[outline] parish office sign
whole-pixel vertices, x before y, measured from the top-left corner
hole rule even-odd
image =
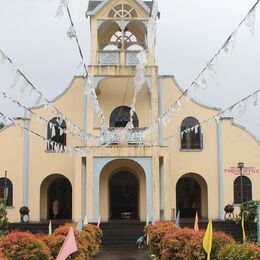
[[[246,168],[247,167],[243,168],[242,173],[242,174],[246,175],[255,174],[260,174],[260,170],[253,167],[248,167]],[[240,174],[240,170],[239,168],[231,167],[227,169],[224,169],[224,172],[227,174],[235,174],[239,175]]]

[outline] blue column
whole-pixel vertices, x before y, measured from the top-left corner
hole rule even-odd
[[[23,206],[27,206],[27,208],[29,204],[28,201],[29,177],[29,135],[30,123],[30,119],[26,118],[24,118],[24,124],[23,137],[24,135],[23,142]]]
[[[160,220],[164,220],[164,162],[163,157],[160,157],[159,162],[159,166],[160,182]]]
[[[82,162],[81,177],[81,182],[82,198],[82,218],[83,220],[86,215],[87,213],[87,194],[86,189],[87,185],[86,170],[86,158],[82,158]]]
[[[158,113],[160,117],[163,113],[163,79],[161,76],[159,79],[158,96]],[[160,120],[159,125],[159,142],[160,146],[163,146],[164,142],[163,141],[164,136],[163,134],[163,130],[164,130],[162,122]]]
[[[218,184],[219,202],[219,219],[223,220],[224,218],[224,186],[223,167],[223,145],[222,126],[222,122],[220,119],[217,123],[217,138],[218,156]]]

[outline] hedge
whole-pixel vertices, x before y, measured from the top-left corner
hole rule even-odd
[[[7,259],[16,260],[20,259],[29,260],[47,260],[56,259],[56,258],[67,235],[71,224],[66,224],[61,226],[54,231],[52,235],[45,235],[41,234],[35,235],[29,232],[24,232],[14,231],[9,233],[5,236],[1,238],[0,243],[0,259]],[[99,253],[101,243],[102,231],[98,227],[88,224],[90,225],[85,225],[82,232],[76,231],[76,225],[73,225],[78,251],[71,255],[68,259],[82,260],[85,259],[91,259]]]

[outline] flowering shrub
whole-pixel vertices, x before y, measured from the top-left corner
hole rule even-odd
[[[159,256],[161,255],[162,245],[162,240],[163,238],[166,234],[167,233],[173,229],[175,229],[175,224],[172,222],[157,222],[156,225],[150,225],[146,226],[145,231],[148,235],[148,248],[150,252]]]
[[[20,259],[27,260],[27,259],[34,260],[56,259],[57,256],[68,233],[71,226],[71,224],[66,224],[61,226],[54,231],[52,235],[34,235],[29,232],[11,232],[4,237],[0,241],[0,259],[7,259],[16,260]],[[77,225],[73,225],[78,251],[76,252],[66,259],[72,259],[79,260],[92,259],[93,256],[99,253],[100,249],[101,240],[102,234],[101,230],[95,226],[89,225],[84,226],[84,230],[81,232],[75,230],[76,226]]]
[[[40,236],[40,238],[47,246],[50,250],[50,254],[52,258],[52,259],[56,259],[57,256],[60,250],[65,239],[65,236],[59,235],[48,235],[44,236]]]
[[[191,229],[186,228],[182,229],[176,229],[173,223],[169,222],[161,223],[163,222],[159,222],[155,224],[157,225],[145,227],[149,237],[150,237],[148,246],[150,250],[150,252],[155,254],[161,259],[192,259],[190,260],[205,259],[207,257],[202,244],[203,239],[205,231],[195,232]],[[225,245],[236,242],[229,236],[222,232],[214,232],[212,245],[211,256],[212,259],[218,259],[218,254],[221,248]]]
[[[258,247],[252,244],[239,244],[231,243],[233,244],[229,244],[226,246],[221,250],[220,251],[218,255],[218,259],[222,260],[226,259],[233,260],[246,260],[244,259],[251,260],[259,260],[260,258],[260,247]]]
[[[194,231],[191,229],[186,228],[182,229],[178,228],[179,229],[172,229],[172,231],[166,233],[162,240],[162,241],[161,259],[188,259],[186,258],[185,249],[186,245],[190,239],[192,239],[194,235]]]
[[[88,225],[84,226],[84,228],[82,232],[77,231],[76,229],[76,225],[73,225],[78,251],[71,255],[71,258],[67,258],[70,259],[88,259],[95,255],[99,253],[100,249],[100,248],[102,233],[100,229],[92,225]],[[59,238],[64,240],[71,226],[71,224],[64,224],[66,225],[60,227],[56,229],[53,233],[54,236],[59,236],[61,237]],[[56,249],[60,243],[60,239],[49,241],[54,243],[53,247],[51,248],[52,254],[55,258],[57,251],[56,253]],[[56,240],[57,244],[55,244]]]
[[[32,234],[28,232],[21,232],[15,231],[8,234],[1,240],[0,245],[1,250],[3,255],[12,260],[18,260],[22,259],[25,260],[29,259],[32,260],[37,259],[46,260],[50,259],[50,252],[47,246],[40,240],[35,236]]]

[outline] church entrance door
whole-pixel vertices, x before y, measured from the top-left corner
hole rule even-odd
[[[138,205],[139,203],[139,183],[137,177],[133,174],[129,172],[125,171],[120,171],[112,176],[110,179],[109,184],[110,209],[110,219],[125,219],[123,220],[132,219],[139,219]]]

